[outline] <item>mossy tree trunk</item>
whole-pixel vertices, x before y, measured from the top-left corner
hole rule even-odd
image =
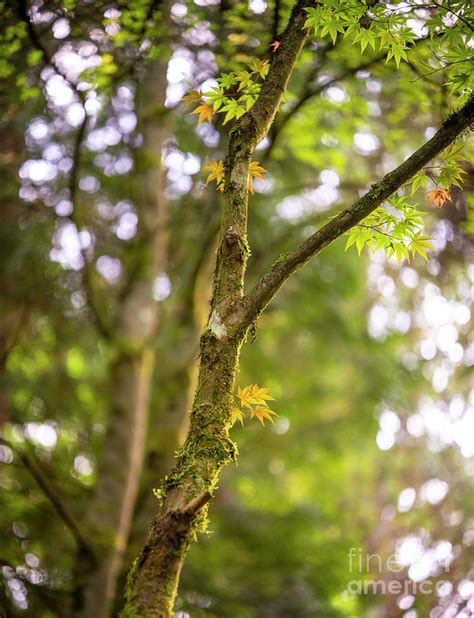
[[[286,42],[282,41],[283,51],[273,59],[278,72],[268,76],[266,90],[260,104],[261,116],[258,123],[250,114],[231,132],[226,160],[226,183],[209,318],[200,341],[200,367],[187,438],[179,452],[173,470],[165,480],[161,492],[162,509],[152,524],[147,542],[131,571],[127,588],[127,602],[123,616],[171,616],[181,569],[187,550],[197,531],[205,528],[206,520],[205,506],[215,488],[220,468],[236,458],[237,450],[229,435],[231,402],[240,350],[250,324],[249,320],[243,320],[243,283],[249,252],[247,238],[248,174],[251,156],[257,144],[265,135],[276,112],[294,64],[306,37],[303,27],[305,14],[304,9],[311,2],[298,2],[286,31]]]
[[[186,221],[187,228],[192,230],[191,238],[182,256],[169,272],[171,279],[176,280],[179,272],[179,282],[166,304],[166,311],[161,313],[157,345],[158,361],[155,368],[148,437],[147,441],[148,449],[142,477],[142,484],[133,519],[133,523],[112,615],[118,615],[124,604],[123,592],[129,568],[146,539],[150,521],[156,512],[156,498],[152,491],[157,485],[156,479],[163,479],[171,470],[178,447],[183,444],[189,428],[189,418],[198,377],[198,355],[200,335],[206,322],[219,219],[218,202],[221,194],[208,193],[206,203],[199,203],[197,208],[193,208]],[[183,244],[182,232],[179,236],[170,238],[169,252],[176,259],[176,243]],[[184,216],[182,212],[174,212],[171,216],[178,220]]]
[[[299,1],[294,7],[258,99],[250,111],[237,121],[230,134],[225,167],[225,186],[220,233],[209,318],[200,340],[200,368],[187,438],[177,456],[173,470],[163,483],[160,493],[161,509],[152,523],[148,538],[129,575],[126,593],[126,605],[122,613],[124,617],[169,618],[172,614],[181,570],[187,551],[197,532],[206,528],[207,505],[215,488],[221,468],[236,458],[237,450],[229,435],[230,413],[240,349],[248,330],[283,284],[297,269],[369,214],[433,158],[448,146],[474,121],[474,104],[472,99],[445,122],[436,135],[397,168],[377,183],[361,198],[304,241],[293,251],[279,258],[271,269],[249,293],[244,296],[244,279],[249,251],[247,239],[248,170],[250,160],[256,146],[265,136],[271,126],[295,63],[307,36],[303,28],[307,8],[313,2]]]

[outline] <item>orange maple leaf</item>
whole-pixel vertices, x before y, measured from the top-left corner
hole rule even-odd
[[[242,406],[246,407],[251,408],[251,404],[255,404],[257,403],[253,398],[252,389],[253,391],[253,384],[242,389],[238,386],[238,392],[237,396],[239,397]]]
[[[198,120],[198,124],[200,124],[206,120],[210,123],[212,123],[212,119],[214,112],[214,108],[204,101],[190,114],[199,114]]]
[[[448,201],[452,203],[452,199],[450,193],[448,189],[435,188],[427,192],[428,199],[428,203],[439,208],[443,206],[446,201]]]
[[[193,104],[201,102],[202,96],[202,92],[197,90],[191,90],[190,92],[181,98],[181,100],[183,103],[182,107],[184,109]]]

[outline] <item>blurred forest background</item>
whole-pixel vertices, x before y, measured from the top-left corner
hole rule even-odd
[[[205,183],[202,167],[224,155],[228,125],[200,123],[182,110],[180,100],[190,89],[209,90],[219,72],[240,69],[253,58],[270,58],[270,45],[286,22],[291,3],[283,1],[182,0],[168,3],[23,0],[1,3],[0,242],[0,506],[1,616],[74,616],[84,597],[90,609],[105,590],[115,598],[113,609],[85,613],[89,618],[119,614],[125,575],[141,545],[158,503],[152,492],[167,471],[185,430],[196,375],[199,332],[206,320],[221,195]],[[443,209],[429,207],[423,187],[417,195],[436,245],[428,260],[398,261],[378,253],[347,251],[342,238],[295,276],[259,322],[254,341],[243,348],[238,385],[260,383],[275,396],[276,425],[263,428],[256,421],[231,429],[240,451],[238,465],[225,468],[211,511],[210,533],[193,546],[181,579],[176,615],[182,618],[416,617],[471,616],[474,611],[474,382],[474,350],[470,319],[474,285],[474,246],[468,212],[474,186],[474,170],[466,162],[463,189],[454,187]],[[337,35],[313,40],[303,51],[283,107],[268,138],[257,148],[257,159],[269,171],[264,181],[256,180],[250,215],[250,276],[255,282],[273,260],[350,202],[435,132],[453,102],[445,83],[462,73],[462,65],[440,66],[426,40],[398,67],[369,46],[364,53]],[[405,582],[444,581],[433,594],[348,594],[350,581],[372,578]],[[421,40],[425,21],[439,13],[452,29],[467,29],[443,2],[420,8],[414,3],[395,3]],[[353,572],[348,561],[351,548],[386,558],[395,553],[401,568],[396,572]]]

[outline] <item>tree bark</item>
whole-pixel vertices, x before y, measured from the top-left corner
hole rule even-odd
[[[126,595],[127,600],[123,616],[155,616],[164,618],[172,615],[180,573],[187,550],[197,531],[206,529],[206,497],[211,495],[216,485],[220,468],[236,458],[237,448],[228,435],[233,390],[240,350],[249,326],[242,327],[239,314],[246,266],[249,253],[247,239],[248,171],[251,156],[257,144],[265,135],[275,115],[297,58],[307,37],[303,27],[306,14],[305,9],[311,2],[296,3],[282,39],[279,52],[273,57],[272,66],[265,82],[259,99],[250,113],[245,115],[231,133],[225,165],[226,170],[225,195],[222,212],[220,242],[217,254],[209,319],[200,340],[200,368],[188,435],[178,454],[174,469],[164,482],[161,491],[161,513],[154,519],[145,547],[130,572]]]

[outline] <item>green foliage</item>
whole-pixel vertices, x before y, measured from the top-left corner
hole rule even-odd
[[[0,73],[2,77],[1,239],[0,416],[2,435],[39,465],[79,525],[85,528],[96,507],[93,495],[105,456],[115,457],[115,471],[123,472],[123,454],[107,447],[108,431],[126,411],[113,406],[116,385],[110,379],[124,350],[122,327],[129,315],[147,318],[144,303],[122,304],[130,289],[145,290],[153,252],[145,223],[162,230],[150,204],[167,177],[160,204],[167,218],[162,246],[170,250],[158,282],[159,331],[151,344],[156,357],[142,488],[128,555],[136,554],[136,538],[146,534],[147,498],[157,510],[151,489],[167,468],[185,427],[189,385],[197,367],[198,324],[205,320],[220,195],[203,189],[201,169],[223,189],[223,153],[229,126],[253,106],[267,73],[275,2],[257,17],[245,3],[174,3],[172,17],[154,9],[155,2],[34,4],[43,21],[34,24],[46,50],[56,59],[66,50],[84,53],[92,65],[78,76],[93,110],[82,142],[73,215],[57,206],[70,199],[71,163],[77,146],[78,126],[71,126],[68,106],[50,96],[50,79],[57,76],[9,3],[1,3]],[[258,377],[278,399],[278,417],[262,432],[258,422],[233,425],[232,436],[239,442],[239,465],[225,470],[212,507],[211,534],[194,547],[183,577],[177,611],[218,618],[353,617],[393,611],[397,597],[348,596],[343,592],[352,578],[346,557],[352,546],[390,555],[405,536],[419,534],[434,544],[446,540],[458,549],[449,576],[454,592],[472,565],[471,549],[460,542],[470,531],[472,477],[458,444],[469,408],[469,321],[465,322],[471,270],[466,267],[474,225],[470,144],[453,147],[415,176],[404,189],[350,232],[346,244],[396,257],[400,267],[373,254],[359,261],[337,242],[293,277],[259,322],[256,341],[244,348],[237,384],[249,384]],[[268,140],[255,155],[248,184],[268,166],[273,177],[251,201],[249,290],[280,253],[284,255],[344,206],[352,203],[388,170],[411,154],[452,109],[460,105],[473,85],[468,2],[444,2],[428,7],[330,1],[308,11],[309,44],[304,49]],[[46,601],[60,608],[73,586],[78,564],[75,540],[17,454],[2,444],[0,531],[4,574],[8,615],[47,616]],[[155,65],[161,78],[171,53],[189,72],[173,74],[174,99],[164,107],[156,86]],[[382,452],[376,444],[381,411],[389,407],[401,423],[391,448]],[[422,502],[422,486],[434,477],[450,482],[448,495],[439,505]],[[105,279],[97,264],[102,255],[118,261],[120,274],[114,282]],[[399,494],[409,486],[418,492],[410,512],[396,511]],[[413,601],[419,616],[428,615],[439,599],[429,596]],[[90,268],[66,260],[78,247],[77,228]],[[53,23],[65,18],[72,30],[64,40],[53,37]],[[411,434],[413,417],[420,426],[420,402],[430,401],[421,434]],[[10,591],[25,585],[28,608],[20,609]],[[112,327],[112,342],[98,334],[97,315]],[[283,29],[293,3],[280,2],[279,29]],[[51,171],[38,180],[28,175],[28,164]],[[122,131],[124,117],[135,114],[138,128]],[[188,111],[202,114],[200,127],[181,111],[189,101]],[[447,430],[441,440],[433,430],[441,418]],[[356,135],[373,141],[369,150],[359,148]],[[47,447],[37,439],[41,431],[57,443]],[[165,133],[164,150],[153,151],[152,144]],[[446,244],[430,245],[434,227]],[[408,21],[414,17],[426,26],[415,33]],[[87,282],[96,302],[97,316],[87,297]],[[124,355],[133,362],[138,350],[130,346]],[[445,314],[451,319],[439,326],[429,324]],[[215,75],[217,87],[202,86]],[[374,330],[373,315],[385,318]],[[126,235],[137,219],[135,236]],[[453,339],[449,347],[439,332]]]
[[[340,34],[349,43],[359,45],[362,53],[371,49],[386,53],[386,63],[393,59],[398,69],[401,61],[409,61],[408,55],[415,40],[415,34],[407,21],[412,11],[407,7],[406,13],[401,7],[388,8],[382,3],[375,2],[365,3],[349,0],[341,2],[331,0],[307,9],[308,16],[304,27],[311,28],[316,36],[322,38],[329,37],[334,45]],[[457,2],[455,7],[452,3],[440,4],[437,13],[429,19],[425,20],[425,27],[430,38],[441,35],[443,39],[441,47],[446,43],[442,53],[433,55],[444,68],[454,67],[450,83],[453,92],[467,91],[472,79],[472,60],[466,48],[465,40],[472,32],[472,28],[468,20],[461,16],[469,10],[468,2]],[[455,23],[447,27],[447,19]]]
[[[21,22],[7,23],[13,17],[14,13],[12,8],[6,2],[0,2],[0,9],[5,26],[0,33],[0,78],[5,79],[11,76],[15,71],[15,64],[13,58],[17,52],[21,49],[23,40],[26,36],[26,25]]]
[[[410,252],[414,256],[418,253],[427,260],[426,251],[433,249],[430,238],[422,235],[423,227],[423,213],[416,209],[416,205],[407,204],[407,197],[401,196],[396,196],[389,199],[387,207],[379,207],[361,223],[347,232],[348,238],[346,245],[346,250],[354,245],[360,255],[365,246],[374,251],[383,250],[388,257],[395,256],[399,265],[404,257],[410,262]]]
[[[261,88],[261,83],[265,78],[269,68],[269,61],[254,59],[248,64],[248,70],[238,70],[231,73],[222,74],[217,80],[220,86],[202,94],[194,91],[182,98],[186,106],[193,103],[201,103],[199,107],[191,113],[195,114],[200,107],[209,111],[199,119],[199,123],[206,119],[211,123],[214,112],[224,114],[223,125],[227,124],[230,120],[235,120],[241,117],[245,112],[249,111],[257,99]],[[199,99],[195,98],[199,93]]]

